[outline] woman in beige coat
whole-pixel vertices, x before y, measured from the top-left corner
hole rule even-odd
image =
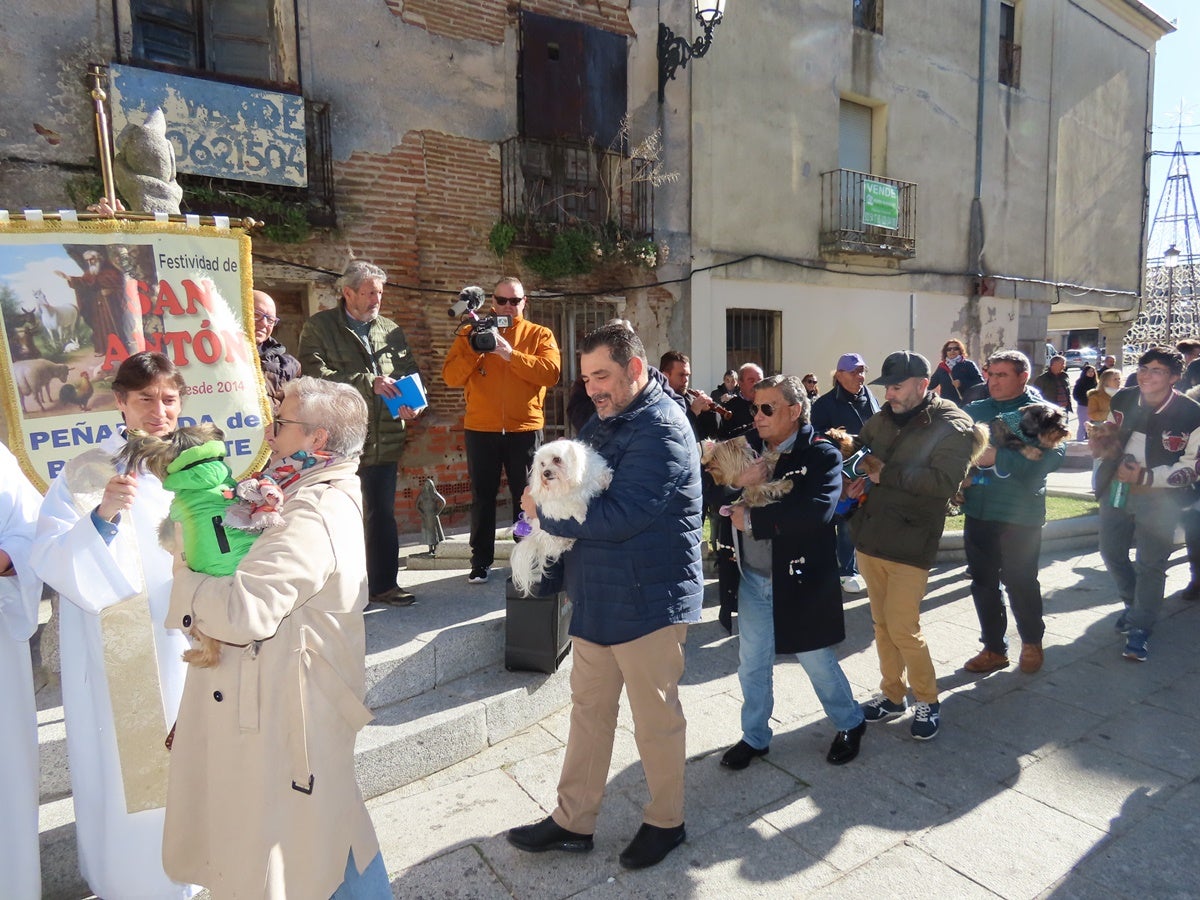
[[[172,747],[163,852],[165,868],[174,878],[207,886],[216,898],[275,898],[323,900],[352,887],[355,897],[392,897],[375,833],[355,779],[353,753],[356,733],[372,716],[364,706],[366,571],[357,462],[365,438],[367,411],[359,393],[344,385],[304,377],[289,383],[268,441],[273,451],[268,470],[284,489],[283,524],[262,533],[232,576],[216,577],[194,573],[177,557],[167,627],[194,628],[224,643],[217,667],[189,668]]]

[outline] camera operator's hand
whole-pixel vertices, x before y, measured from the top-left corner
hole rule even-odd
[[[511,357],[513,348],[505,338],[496,329],[495,333],[496,337],[496,348],[488,352],[498,355],[507,362]]]

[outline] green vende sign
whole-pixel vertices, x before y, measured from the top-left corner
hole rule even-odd
[[[863,224],[897,231],[899,222],[899,192],[897,186],[865,179],[862,183],[863,189]]]

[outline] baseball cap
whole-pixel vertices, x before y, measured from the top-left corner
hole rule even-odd
[[[842,355],[839,359],[836,367],[837,371],[849,372],[853,371],[860,366],[866,368],[866,362],[860,354],[856,353],[847,353]]]
[[[882,364],[880,376],[869,383],[873,385],[887,385],[898,384],[912,377],[927,378],[930,374],[930,368],[928,360],[920,354],[909,351],[897,351],[888,355]]]

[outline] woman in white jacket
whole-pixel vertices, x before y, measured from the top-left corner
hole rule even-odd
[[[171,496],[151,474],[116,472],[112,459],[125,440],[123,431],[68,463],[50,486],[41,510],[32,562],[35,572],[59,592],[62,689],[80,868],[92,891],[109,900],[185,900],[199,889],[172,881],[164,872],[161,853],[168,758],[164,740],[177,714],[186,671],[180,655],[191,646],[183,631],[165,628],[171,581],[172,557],[158,545],[157,527],[167,515]],[[176,428],[184,379],[163,354],[144,352],[129,357],[118,369],[112,388],[126,427],[164,436]]]

